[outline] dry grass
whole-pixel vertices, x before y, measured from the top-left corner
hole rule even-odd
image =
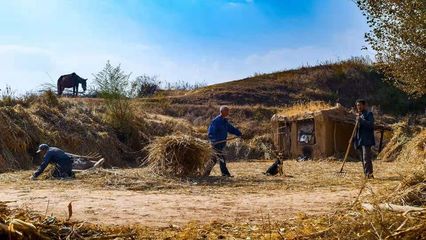
[[[267,193],[271,191],[310,191],[318,189],[326,189],[332,191],[336,191],[340,189],[359,189],[363,180],[362,167],[360,162],[348,162],[345,168],[347,174],[343,177],[339,177],[335,174],[341,166],[341,162],[331,161],[308,161],[304,162],[290,161],[284,161],[284,170],[285,176],[276,176],[272,177],[263,175],[266,170],[274,161],[249,161],[228,163],[228,167],[235,178],[221,178],[218,165],[213,169],[212,176],[205,178],[194,177],[185,179],[171,178],[154,174],[147,168],[117,169],[100,169],[93,172],[81,173],[76,174],[76,179],[72,181],[53,180],[49,181],[28,181],[31,171],[23,171],[0,174],[0,183],[18,188],[33,188],[48,189],[53,187],[59,189],[70,189],[75,187],[99,190],[132,190],[144,192],[148,191],[174,193],[182,193],[194,191],[201,188],[203,193],[207,194],[214,193],[223,194],[260,193]],[[402,180],[402,176],[398,175],[399,169],[394,163],[386,163],[378,161],[374,165],[376,172],[376,179],[370,183],[375,188],[395,188],[398,182]]]
[[[122,189],[145,192],[167,192],[167,194],[188,193],[232,195],[242,196],[252,193],[262,193],[267,194],[273,191],[313,191],[320,190],[335,191],[364,189],[359,201],[341,206],[336,206],[336,212],[317,216],[309,216],[302,213],[289,219],[272,219],[266,215],[259,221],[253,222],[229,222],[195,223],[179,226],[173,225],[164,228],[137,226],[123,226],[111,228],[104,226],[95,226],[78,222],[68,222],[57,219],[51,224],[47,226],[39,224],[46,221],[44,217],[34,213],[25,212],[29,215],[22,215],[20,219],[31,222],[42,232],[50,234],[58,239],[63,239],[70,234],[72,226],[77,233],[87,237],[129,233],[136,239],[256,239],[367,239],[387,238],[412,238],[416,236],[421,236],[424,225],[425,216],[421,214],[411,213],[407,215],[384,211],[367,212],[360,207],[359,203],[369,201],[375,204],[384,201],[383,196],[396,191],[399,181],[405,179],[397,173],[402,169],[394,162],[375,162],[376,179],[367,183],[363,180],[360,163],[349,162],[347,166],[347,174],[343,177],[339,177],[335,174],[341,163],[333,161],[309,161],[305,162],[285,161],[284,168],[286,176],[268,177],[261,174],[273,162],[269,161],[253,161],[251,162],[238,162],[229,164],[230,169],[236,177],[232,179],[225,179],[215,176],[220,173],[216,167],[213,177],[205,178],[194,178],[183,181],[151,174],[148,168],[133,169],[103,170],[94,173],[78,174],[76,181],[44,181],[32,182],[26,179],[31,172],[23,172],[9,173],[0,175],[0,181],[7,185],[13,184],[18,188],[54,188],[59,191],[74,188],[101,189]],[[414,163],[410,163],[406,168],[412,168]],[[132,237],[123,237],[124,240]]]
[[[391,138],[382,151],[378,156],[381,160],[386,161],[395,161],[398,157],[401,151],[407,142],[412,138],[414,129],[408,125],[408,122],[404,121],[392,125],[392,132],[393,134]]]
[[[419,218],[396,216],[388,212],[376,213],[368,213],[356,210],[350,211],[343,215],[339,213],[318,217],[314,220],[310,217],[302,214],[285,222],[277,222],[265,216],[263,224],[258,224],[238,222],[225,223],[221,222],[215,222],[207,224],[191,223],[184,226],[171,225],[163,228],[153,228],[138,226],[105,227],[70,221],[66,222],[50,217],[45,218],[39,215],[23,210],[16,210],[8,214],[9,218],[16,217],[30,221],[34,224],[38,232],[49,239],[93,239],[208,239],[266,239],[270,240],[277,239],[390,239],[424,239],[426,230],[421,222],[418,222]],[[364,217],[368,214],[368,218]]]
[[[331,104],[319,101],[312,101],[314,102],[302,103],[298,103],[291,106],[283,109],[277,114],[283,115],[281,116],[291,117],[309,112],[316,112],[321,110],[328,109],[333,107]]]
[[[397,189],[398,190],[391,195],[391,200],[400,204],[409,205],[426,206],[426,129],[423,129],[404,145],[400,153],[397,158],[397,163],[400,169],[400,174],[404,177]],[[408,169],[407,166],[413,166]]]
[[[126,227],[122,226],[118,227],[105,227],[67,220],[61,220],[52,216],[44,216],[24,208],[10,210],[5,203],[0,202],[0,239],[26,240],[27,239],[39,240],[58,239],[134,239],[137,235],[137,231],[130,226]]]
[[[215,239],[220,238],[261,239],[371,239],[426,238],[426,218],[424,213],[397,213],[385,210],[365,211],[359,203],[367,201],[375,205],[385,202],[410,205],[425,206],[425,154],[426,134],[424,129],[411,138],[403,140],[397,135],[394,139],[400,146],[397,151],[391,150],[398,161],[389,163],[380,161],[375,163],[375,179],[365,184],[362,177],[361,163],[348,163],[346,176],[342,178],[336,176],[335,172],[339,169],[340,163],[335,161],[307,162],[285,161],[284,166],[285,176],[269,177],[261,175],[272,162],[264,161],[230,163],[229,168],[236,178],[226,179],[215,176],[204,178],[197,178],[201,164],[195,157],[199,152],[175,137],[166,137],[154,147],[152,158],[156,171],[165,175],[175,174],[185,176],[195,176],[184,180],[155,175],[151,173],[149,168],[110,170],[103,169],[78,175],[76,181],[42,181],[32,182],[28,180],[31,172],[13,172],[0,175],[0,185],[21,188],[52,188],[65,190],[75,187],[90,189],[115,189],[158,192],[165,191],[170,194],[196,191],[207,195],[213,193],[236,195],[247,193],[267,193],[273,191],[312,191],[318,189],[325,189],[332,191],[363,189],[362,193],[357,202],[348,204],[337,212],[318,216],[306,216],[302,214],[285,222],[281,219],[270,219],[266,217],[262,223],[242,222],[215,222],[208,224],[193,223],[181,227],[173,226],[166,228],[151,228],[140,226],[101,227],[79,222],[66,221],[40,215],[27,210],[0,208],[0,223],[5,224],[16,218],[33,223],[38,232],[55,239],[79,239],[78,235],[89,238],[104,237],[125,234],[122,239]],[[31,163],[31,152],[40,141],[48,141],[60,144],[66,148],[83,154],[85,150],[92,152],[94,146],[107,156],[122,163],[122,150],[127,151],[128,147],[119,143],[112,130],[106,126],[96,111],[102,111],[102,108],[88,108],[83,104],[65,103],[59,100],[59,105],[50,107],[43,103],[35,103],[29,107],[9,106],[0,108],[0,119],[8,124],[3,124],[1,131],[7,133],[0,136],[0,168],[18,168]],[[175,120],[165,124],[164,118],[156,116],[146,121],[137,129],[152,137],[147,126],[155,126],[166,130],[157,135],[166,135],[171,132],[180,130]],[[196,166],[187,167],[185,160],[188,149],[192,151],[190,155]],[[4,225],[0,225],[0,234],[4,229]],[[295,111],[303,109],[301,104]],[[205,153],[203,159],[210,159]],[[202,141],[196,140],[196,145]],[[193,139],[187,142],[193,143]],[[253,139],[253,145],[257,144]]]
[[[206,142],[188,135],[178,134],[180,135],[174,135],[157,138],[151,144],[147,146],[148,154],[147,159],[147,163],[149,167],[154,173],[165,176],[186,177],[192,177],[201,175],[207,162],[211,159],[213,152],[211,146]]]

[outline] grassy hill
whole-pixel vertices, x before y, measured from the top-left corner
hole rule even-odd
[[[291,104],[298,102],[316,101],[339,102],[345,106],[351,106],[357,98],[366,98],[372,105],[379,105],[383,111],[393,113],[405,113],[412,110],[421,109],[422,103],[425,104],[425,98],[414,101],[410,101],[408,96],[388,83],[384,81],[384,77],[367,61],[361,58],[354,58],[349,60],[333,63],[328,63],[310,67],[304,67],[297,69],[267,74],[257,74],[254,76],[243,79],[209,86],[189,92],[184,95],[172,97],[172,102],[182,104],[204,104],[209,103],[218,104],[241,105],[249,105],[258,104],[266,106],[279,106]]]

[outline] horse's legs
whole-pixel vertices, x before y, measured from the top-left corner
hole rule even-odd
[[[76,98],[78,95],[79,85],[77,83],[76,90]]]

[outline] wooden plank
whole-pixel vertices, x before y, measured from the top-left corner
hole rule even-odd
[[[383,145],[384,130],[382,129],[380,132],[380,137],[379,148],[378,152],[380,153],[382,151]]]

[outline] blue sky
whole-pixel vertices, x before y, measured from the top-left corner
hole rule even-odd
[[[37,1],[23,0],[0,0],[0,89],[7,84],[19,91],[27,91],[37,88],[40,84],[51,81],[47,73],[55,80],[62,74],[76,72],[82,77],[92,79],[92,74],[98,72],[109,59],[113,65],[119,64],[134,77],[142,74],[157,75],[161,80],[170,82],[179,81],[215,83],[238,79],[251,75],[256,72],[269,72],[297,67],[308,64],[312,65],[325,60],[333,60],[372,54],[361,49],[365,44],[363,35],[369,28],[360,12],[352,0],[120,0],[87,1],[83,0],[41,0]]]

